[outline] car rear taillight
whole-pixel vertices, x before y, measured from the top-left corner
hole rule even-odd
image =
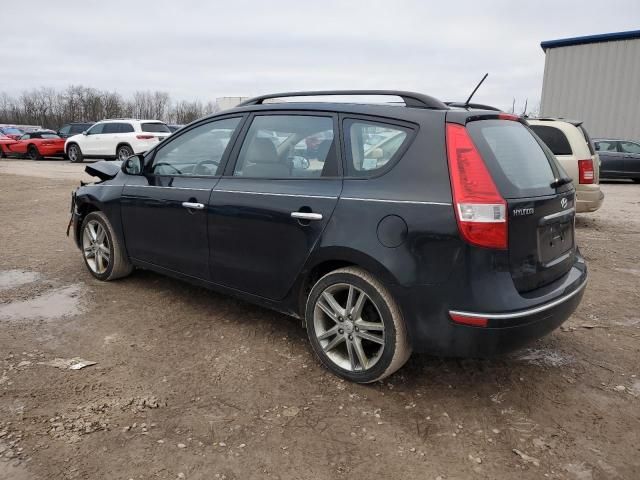
[[[142,140],[146,140],[155,138],[154,135],[136,135],[136,138]]]
[[[585,160],[578,160],[579,176],[579,184],[594,184],[594,170],[593,163],[592,159],[587,159]]]
[[[447,122],[446,131],[447,152],[453,195],[454,207],[460,232],[463,238],[471,244],[488,248],[507,249],[507,231],[506,203],[500,194],[480,154],[464,126]]]

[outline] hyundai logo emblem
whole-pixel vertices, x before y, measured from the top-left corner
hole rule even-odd
[[[565,197],[561,199],[561,205],[563,209],[567,207],[568,202],[566,197]]]

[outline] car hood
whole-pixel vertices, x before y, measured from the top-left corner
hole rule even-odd
[[[70,136],[65,139],[65,146],[67,142],[68,142],[76,140],[76,141],[81,139],[84,135],[81,133],[82,134],[77,134]]]
[[[104,161],[104,160],[86,166],[85,171],[89,175],[97,177],[103,181],[112,179],[117,176],[121,169],[122,161]]]

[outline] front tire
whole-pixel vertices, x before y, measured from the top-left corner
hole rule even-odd
[[[132,272],[133,267],[129,260],[124,248],[120,243],[110,223],[105,214],[99,211],[95,211],[88,214],[83,221],[81,229],[81,243],[84,261],[90,273],[96,278],[103,281],[108,281],[127,276]]]
[[[128,159],[128,158],[134,154],[132,148],[127,145],[123,145],[117,148],[116,155],[117,159],[123,162]]]
[[[307,301],[305,314],[307,331],[312,348],[323,365],[336,375],[357,383],[371,383],[389,376],[401,367],[408,359],[411,353],[411,348],[407,336],[406,327],[399,308],[389,292],[374,276],[362,269],[354,267],[348,267],[333,271],[322,277],[312,288]]]
[[[72,163],[79,163],[83,162],[83,156],[82,152],[80,148],[77,144],[72,144],[68,147],[67,151],[67,155],[69,159]]]

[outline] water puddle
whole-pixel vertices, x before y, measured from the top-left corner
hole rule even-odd
[[[572,363],[573,359],[571,356],[563,354],[560,352],[548,349],[527,349],[515,358],[520,361],[523,361],[536,366],[543,366],[558,367]]]
[[[81,312],[80,298],[83,292],[83,287],[78,284],[51,290],[39,296],[26,300],[0,305],[0,320],[18,321],[39,319],[50,320],[75,315]]]
[[[33,282],[39,279],[42,276],[37,272],[33,272],[15,269],[17,270],[8,270],[0,271],[0,290],[4,290],[13,288]]]

